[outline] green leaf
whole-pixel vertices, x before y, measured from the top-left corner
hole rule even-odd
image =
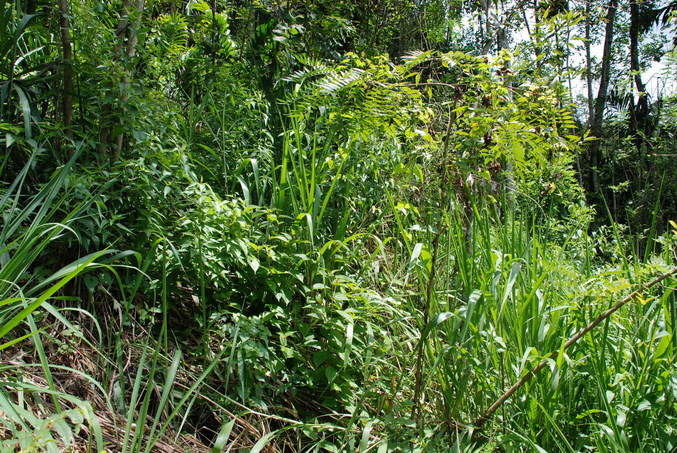
[[[433,319],[429,322],[421,336],[421,341],[426,339],[432,330],[440,324],[453,316],[453,312],[444,312],[439,314]]]
[[[313,354],[313,364],[317,367],[326,361],[332,355],[328,352],[323,350],[320,350]]]
[[[665,334],[660,340],[658,344],[654,353],[654,360],[660,359],[665,353],[672,342],[672,334]]]
[[[329,366],[325,368],[325,375],[329,384],[333,383],[338,374],[338,372],[335,367]]]
[[[370,435],[374,422],[374,420],[369,420],[365,426],[365,427],[362,434],[361,440],[359,446],[359,451],[362,452],[366,452],[369,445],[369,441]]]
[[[277,431],[273,431],[273,432],[268,433],[259,439],[249,452],[252,453],[258,453],[262,451],[263,449],[275,435],[276,435]]]
[[[637,411],[639,412],[644,411],[651,410],[652,406],[652,404],[648,401],[645,399],[643,399],[639,404],[637,407]]]
[[[13,87],[19,97],[19,102],[21,106],[24,118],[24,123],[25,135],[27,139],[32,139],[32,130],[31,107],[30,102],[26,94],[23,89],[16,85],[13,85]]]
[[[411,267],[420,256],[423,249],[423,244],[421,243],[416,243],[412,251],[411,256],[409,260],[409,266]]]
[[[248,263],[254,273],[256,273],[260,266],[260,262],[254,257],[250,256],[248,258]]]
[[[36,298],[20,312],[14,316],[0,328],[0,339],[1,339],[40,306],[43,302],[47,300],[67,283],[79,274],[98,258],[107,251],[102,251],[88,255],[66,267],[70,269],[61,280],[45,291],[40,296]]]
[[[236,421],[236,418],[233,419],[223,425],[219,433],[212,449],[210,453],[219,453],[223,452],[230,437],[231,433]]]

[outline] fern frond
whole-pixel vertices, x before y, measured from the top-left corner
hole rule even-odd
[[[186,51],[188,45],[189,31],[189,25],[185,17],[175,14],[163,14],[158,18],[157,23],[158,31],[152,35],[150,41],[151,45],[162,52],[166,52],[170,54],[180,54]]]
[[[334,95],[358,81],[364,73],[364,70],[357,68],[352,68],[342,72],[330,74],[326,77],[318,81],[314,84],[316,89],[319,94],[328,95]]]
[[[305,67],[304,68],[296,71],[281,79],[282,81],[295,83],[300,86],[304,84],[309,80],[317,79],[330,73],[331,71],[330,67],[320,60],[311,58],[304,55],[299,55],[296,60]]]

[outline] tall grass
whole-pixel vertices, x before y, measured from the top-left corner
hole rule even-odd
[[[28,337],[32,339],[40,361],[39,365],[47,383],[47,389],[22,381],[14,376],[15,366],[4,366],[0,394],[0,404],[7,417],[2,417],[2,425],[10,435],[10,440],[2,442],[7,449],[14,446],[24,449],[45,448],[49,451],[56,451],[55,437],[68,446],[86,423],[89,427],[90,445],[95,443],[99,451],[103,446],[101,429],[89,403],[63,393],[55,385],[50,364],[43,346],[42,333],[33,316],[35,311],[45,305],[48,311],[55,311],[47,302],[57,297],[60,290],[72,280],[93,266],[105,254],[101,252],[86,256],[38,280],[35,276],[34,263],[42,257],[46,249],[60,236],[71,232],[69,225],[83,210],[82,204],[63,217],[60,210],[64,197],[62,191],[75,157],[65,166],[58,170],[50,180],[34,194],[28,193],[25,183],[28,173],[38,155],[36,151],[0,198],[0,210],[4,221],[0,233],[0,339],[0,350],[19,347]],[[40,401],[39,394],[47,394],[55,411],[53,415],[40,416],[41,409],[30,402],[29,394]],[[71,410],[62,406],[62,398],[72,404]],[[25,323],[29,329],[22,328]]]
[[[416,360],[423,359],[425,393],[413,402],[428,409],[420,411],[424,429],[439,433],[461,433],[474,430],[471,423],[505,391],[548,355],[560,351],[558,357],[500,408],[489,428],[473,437],[515,447],[530,444],[532,448],[547,451],[578,451],[592,445],[612,445],[615,452],[672,448],[675,432],[656,420],[672,420],[675,400],[668,363],[674,363],[673,335],[674,323],[674,279],[629,304],[565,352],[562,347],[567,340],[611,305],[651,277],[652,269],[664,273],[674,262],[674,245],[658,267],[620,262],[620,268],[608,268],[584,252],[593,239],[582,233],[587,224],[538,223],[518,215],[499,216],[495,205],[473,201],[470,235],[461,209],[453,208],[443,218],[439,235],[422,236],[409,260],[408,269],[419,269],[411,306],[412,316],[423,319],[422,310],[430,310],[429,321],[419,325],[420,357],[408,361],[410,367],[418,367]],[[439,259],[432,297],[425,296],[432,277],[430,252],[436,248]],[[561,230],[560,240],[553,240],[552,230]],[[405,243],[409,226],[399,229]],[[405,268],[408,264],[401,260],[395,267]],[[668,404],[654,405],[656,398]],[[412,267],[411,261],[418,261],[421,265]],[[509,205],[500,210],[510,213]]]

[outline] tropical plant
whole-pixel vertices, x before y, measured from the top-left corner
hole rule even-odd
[[[39,329],[35,317],[36,310],[44,309],[58,319],[64,319],[49,301],[58,299],[60,291],[71,281],[93,267],[99,266],[110,259],[111,251],[94,253],[83,257],[55,272],[37,278],[41,273],[34,263],[45,259],[45,251],[63,235],[72,233],[70,228],[74,218],[82,213],[84,206],[80,206],[60,220],[61,209],[64,199],[63,189],[75,157],[55,174],[46,185],[33,195],[27,194],[26,177],[39,152],[35,151],[15,180],[2,194],[0,205],[4,223],[0,233],[0,325],[0,350],[17,351],[28,338],[33,340],[47,384],[46,388],[22,381],[21,376],[14,374],[15,366],[4,366],[0,394],[1,408],[8,418],[3,418],[3,428],[9,435],[9,439],[3,441],[3,448],[13,449],[17,447],[27,451],[45,448],[49,451],[56,451],[57,440],[66,446],[73,444],[75,436],[80,434],[86,422],[89,428],[89,437],[99,450],[103,447],[101,429],[90,404],[57,390],[41,338],[44,327]],[[42,417],[38,404],[24,403],[26,395],[33,395],[39,402],[41,393],[47,395],[53,405],[53,413]],[[72,404],[72,409],[62,406],[62,399]]]

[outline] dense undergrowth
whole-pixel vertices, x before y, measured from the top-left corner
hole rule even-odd
[[[220,55],[186,43],[179,15],[165,15],[149,34],[176,33],[173,43],[151,40],[145,81],[130,85],[121,62],[112,76],[133,96],[103,123],[122,138],[119,150],[102,150],[96,124],[83,123],[67,135],[35,112],[39,101],[19,94],[3,96],[3,131],[7,140],[2,165],[0,251],[0,441],[1,451],[240,451],[263,452],[360,451],[671,451],[677,444],[677,392],[674,275],[644,289],[656,276],[675,272],[677,227],[658,228],[659,211],[642,235],[612,221],[598,228],[572,167],[587,139],[582,137],[557,82],[543,79],[527,80],[528,69],[506,52],[492,60],[458,52],[410,54],[398,62],[349,54],[333,65],[296,54],[286,76],[276,81],[275,101],[248,79],[223,33]],[[495,411],[480,430],[478,418],[510,387],[545,359],[548,364]],[[636,289],[637,295],[575,343],[566,341]],[[83,86],[82,98],[105,111],[109,96]],[[83,69],[94,60],[95,48],[81,44]],[[276,30],[277,35],[292,40],[293,29]],[[432,67],[438,78],[419,80]],[[200,2],[207,25],[210,9]]]

